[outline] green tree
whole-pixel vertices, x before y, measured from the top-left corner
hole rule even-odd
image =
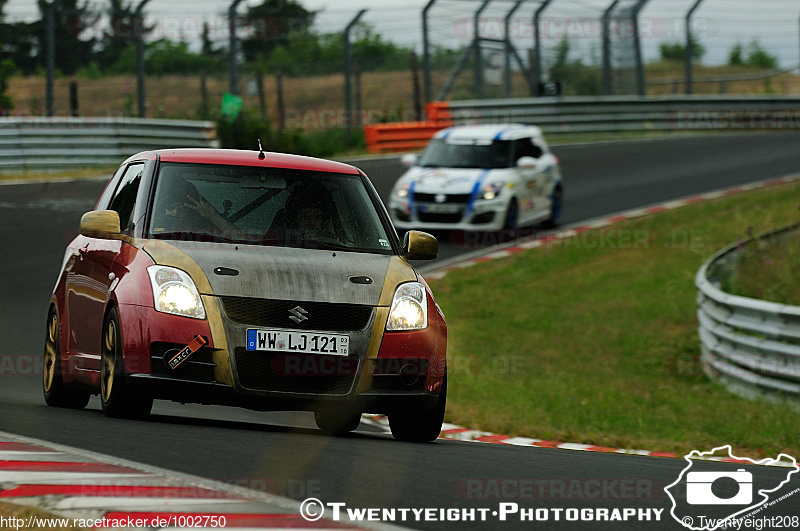
[[[764,50],[757,39],[753,39],[747,47],[746,56],[744,46],[740,43],[736,43],[729,52],[728,65],[737,65],[763,69],[774,69],[778,67],[778,60],[776,56],[770,54]]]
[[[778,64],[777,57],[770,54],[765,50],[761,46],[757,39],[753,39],[750,44],[748,50],[747,65],[754,68],[771,69],[777,68]]]
[[[9,77],[14,74],[16,68],[12,61],[8,59],[2,59],[0,62],[0,114],[2,114],[6,111],[13,109],[13,100],[5,93],[8,87],[7,81]]]
[[[268,57],[277,46],[287,46],[289,42],[289,36],[294,35],[308,33],[313,24],[316,12],[306,10],[297,0],[265,0],[262,4],[248,8],[246,17],[239,22],[240,26],[247,28],[249,35],[241,40],[241,48],[246,61],[253,61],[260,54]]]
[[[659,47],[661,59],[665,61],[684,61],[686,57],[686,45],[679,42],[662,42]],[[700,61],[705,53],[705,47],[697,40],[692,36],[690,39],[690,47],[692,59]]]
[[[125,50],[136,40],[136,31],[141,31],[143,38],[152,31],[152,27],[146,27],[142,24],[141,28],[136,28],[135,9],[132,2],[124,0],[111,0],[106,12],[108,19],[107,26],[99,43],[99,50],[96,56],[97,63],[102,71],[108,71],[115,65]]]
[[[728,56],[728,64],[734,66],[742,66],[745,64],[743,47],[740,43],[736,43],[731,49]]]
[[[80,38],[86,27],[92,26],[99,19],[89,6],[89,0],[85,0],[81,3],[77,0],[61,0],[54,8],[55,67],[61,72],[68,75],[75,73],[80,67],[88,65],[91,61],[93,48],[95,44],[95,38],[84,39]],[[41,19],[33,23],[32,27],[38,40],[37,67],[44,68],[46,64],[46,37],[45,33],[46,23],[46,14],[50,2],[46,0],[37,0]]]
[[[37,59],[35,55],[37,40],[33,24],[23,22],[9,23],[5,22],[4,9],[7,0],[0,0],[0,61],[9,60],[22,74],[30,74],[36,71],[37,65]]]
[[[204,69],[208,71],[214,67],[214,58],[193,52],[189,49],[188,42],[175,42],[168,39],[160,39],[146,44],[144,56],[145,69],[148,75],[189,74],[196,73]],[[113,73],[135,73],[137,66],[135,44],[128,44],[109,71]]]
[[[599,68],[583,64],[580,58],[570,62],[570,46],[567,39],[562,39],[556,46],[554,51],[555,55],[553,62],[548,71],[550,80],[562,82],[564,93],[574,95],[599,95],[601,90],[601,77]]]

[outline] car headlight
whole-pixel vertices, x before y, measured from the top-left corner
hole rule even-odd
[[[403,199],[408,197],[410,192],[410,183],[401,183],[396,187],[394,192],[397,197]]]
[[[480,190],[479,199],[489,200],[494,199],[499,196],[505,184],[501,182],[497,182],[485,186]]]
[[[204,307],[196,287],[190,276],[183,271],[172,267],[154,265],[147,268],[150,279],[154,297],[154,304],[156,311],[198,319],[205,319]]]
[[[389,314],[386,327],[386,331],[413,330],[425,329],[428,325],[427,312],[427,297],[424,285],[418,282],[409,282],[401,285],[396,289]]]

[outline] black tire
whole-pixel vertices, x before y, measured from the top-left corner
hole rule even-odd
[[[125,386],[123,362],[121,353],[122,345],[120,331],[119,315],[115,307],[109,311],[104,323],[101,344],[101,367],[100,371],[101,389],[100,395],[102,408],[106,416],[117,418],[146,418],[152,409],[153,399],[133,392]]]
[[[60,360],[60,343],[58,313],[52,306],[48,314],[45,342],[43,369],[43,395],[48,406],[75,409],[83,409],[88,403],[91,395],[87,392],[70,388],[63,383],[62,374],[62,368]]]
[[[413,412],[394,413],[389,415],[389,422],[392,434],[395,439],[408,442],[431,442],[437,439],[440,435],[446,407],[447,383],[447,376],[445,375],[437,401],[433,406]]]
[[[361,417],[361,412],[347,407],[333,407],[315,411],[315,421],[319,429],[327,435],[336,436],[343,435],[353,431],[359,426]]]
[[[549,218],[541,224],[546,228],[553,228],[557,227],[560,221],[563,202],[563,191],[560,186],[554,189],[551,201],[551,212]]]
[[[513,230],[518,228],[519,211],[519,207],[516,198],[512,198],[506,211],[503,228],[506,230]]]

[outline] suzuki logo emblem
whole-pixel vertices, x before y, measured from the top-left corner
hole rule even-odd
[[[293,321],[298,324],[302,323],[304,321],[308,320],[308,317],[306,317],[307,311],[298,305],[289,311],[290,314],[289,318]]]
[[[444,203],[446,200],[446,195],[440,193],[435,196],[434,199],[436,203]]]

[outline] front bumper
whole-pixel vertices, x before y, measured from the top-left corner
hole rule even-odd
[[[226,341],[226,350],[221,350],[211,342],[193,355],[175,372],[164,363],[196,333],[207,335],[209,327],[207,322],[181,318],[182,325],[152,329],[146,342],[149,346],[147,370],[126,370],[127,383],[139,392],[156,398],[179,402],[238,406],[256,410],[317,410],[321,403],[348,402],[366,412],[387,414],[395,411],[427,406],[434,403],[439,389],[430,385],[432,372],[437,372],[440,363],[435,363],[436,343],[427,339],[436,335],[435,329],[410,333],[407,341],[396,334],[377,344],[395,345],[400,338],[404,349],[394,348],[387,358],[374,357],[378,352],[369,353],[372,336],[378,330],[382,334],[387,310],[367,306],[359,319],[359,329],[345,332],[350,336],[350,355],[346,357],[245,350],[247,328],[270,328],[263,322],[240,322],[260,313],[236,313],[231,305],[220,302],[220,318]],[[217,380],[220,359],[230,363],[233,384]],[[344,332],[327,329],[319,332]],[[135,364],[143,369],[144,362]]]
[[[508,194],[501,194],[498,198],[491,200],[476,200],[467,202],[439,203],[422,202],[412,199],[401,199],[393,196],[389,205],[389,211],[396,228],[403,230],[419,229],[426,230],[497,231],[503,228],[505,221],[505,215],[512,196]]]

